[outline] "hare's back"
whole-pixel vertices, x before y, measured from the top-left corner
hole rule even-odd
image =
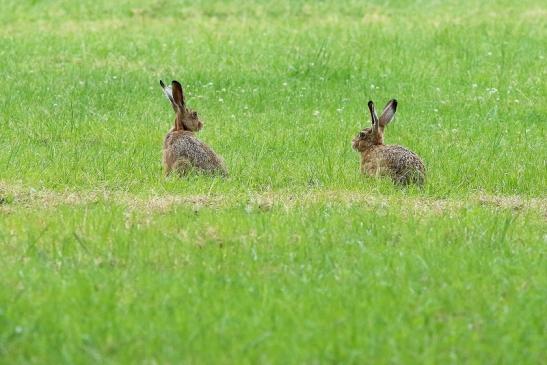
[[[378,159],[378,163],[388,170],[391,176],[397,181],[403,183],[407,183],[411,180],[422,184],[425,176],[425,168],[421,158],[413,152],[401,146],[395,145],[387,145],[377,150],[376,158]]]
[[[165,140],[165,147],[175,159],[183,158],[189,160],[194,166],[202,168],[206,170],[215,170],[223,165],[220,159],[209,146],[197,139],[192,133],[186,132],[173,132],[168,134]]]
[[[386,161],[391,167],[415,167],[421,170],[424,170],[424,166],[420,158],[413,152],[409,150],[404,147],[397,145],[388,145],[383,147],[380,151],[382,159]]]

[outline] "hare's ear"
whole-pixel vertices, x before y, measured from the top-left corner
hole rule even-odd
[[[394,117],[396,112],[397,106],[397,100],[393,99],[387,103],[387,104],[384,109],[382,114],[379,119],[379,123],[382,128],[386,126]]]
[[[172,82],[172,91],[174,102],[175,105],[182,110],[185,106],[185,103],[183,91],[181,84],[178,81],[174,80]]]
[[[166,97],[168,98],[175,112],[177,111],[177,107],[174,100],[171,86],[166,86],[162,80],[160,80],[160,84]]]
[[[376,131],[378,128],[378,117],[376,113],[374,104],[372,100],[371,99],[368,103],[368,107],[370,112],[371,118],[371,122],[373,130],[374,131]]]
[[[371,122],[373,126],[378,124],[378,117],[376,113],[374,104],[372,100],[371,99],[368,103],[368,107],[371,115]]]

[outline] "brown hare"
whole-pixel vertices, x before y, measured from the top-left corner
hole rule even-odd
[[[372,101],[368,101],[368,107],[370,111],[372,126],[364,129],[352,140],[352,147],[356,150],[361,153],[361,170],[363,174],[367,174],[371,176],[388,176],[397,184],[405,185],[412,183],[423,185],[425,181],[425,168],[421,159],[413,152],[401,146],[395,145],[385,145],[383,136],[385,126],[394,118],[397,107],[397,101],[394,99],[389,101],[380,117],[378,118]]]
[[[174,125],[167,134],[164,140],[163,149],[163,162],[165,175],[168,175],[174,171],[182,176],[192,170],[213,174],[227,175],[227,171],[223,161],[210,147],[196,138],[195,133],[201,129],[203,125],[196,112],[191,110],[186,107],[184,95],[181,84],[177,81],[172,81],[172,86],[166,86],[160,79],[160,84],[163,89],[165,96],[169,99],[176,114]]]

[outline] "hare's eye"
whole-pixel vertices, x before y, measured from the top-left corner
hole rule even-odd
[[[364,132],[360,132],[359,135],[360,139],[361,138],[365,137],[365,133]]]
[[[192,115],[194,118],[197,118],[197,112],[193,112]]]

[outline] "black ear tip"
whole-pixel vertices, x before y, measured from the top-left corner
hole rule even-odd
[[[164,82],[161,80],[160,81],[160,86],[164,88],[165,86]]]
[[[172,86],[177,88],[181,88],[182,90],[182,85],[177,80],[173,80],[172,82]]]
[[[373,106],[373,102],[374,101],[370,100],[369,99],[368,104],[369,107]]]

